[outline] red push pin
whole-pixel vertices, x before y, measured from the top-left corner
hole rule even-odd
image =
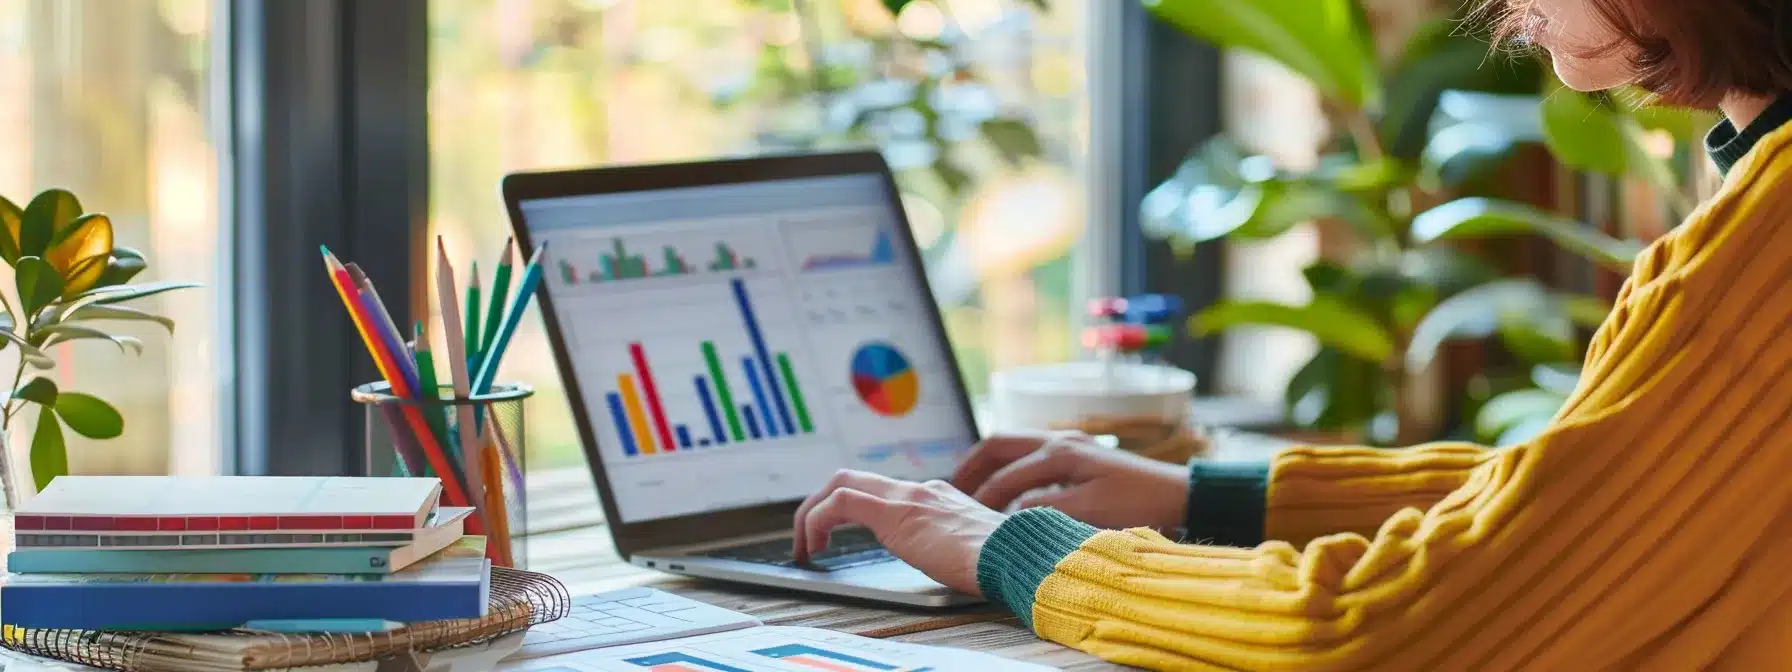
[[[1125,298],[1113,297],[1090,299],[1087,308],[1088,314],[1092,317],[1106,319],[1113,319],[1126,315],[1128,308],[1128,303]]]
[[[1133,353],[1144,349],[1151,341],[1150,334],[1146,328],[1139,325],[1123,324],[1112,324],[1088,328],[1083,333],[1083,345],[1090,350],[1110,350],[1122,353]]]

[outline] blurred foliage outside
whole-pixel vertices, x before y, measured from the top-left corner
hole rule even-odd
[[[876,144],[896,170],[910,224],[922,248],[965,376],[977,395],[992,369],[1072,357],[1072,247],[1083,229],[1085,11],[1088,0],[837,0],[430,0],[431,233],[444,235],[455,258],[492,262],[509,230],[495,187],[503,174],[516,170],[684,160],[757,153]],[[539,320],[527,320],[506,362],[503,377],[536,386],[529,412],[528,469],[576,466],[584,458]]]

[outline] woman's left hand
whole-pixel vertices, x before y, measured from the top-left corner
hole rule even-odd
[[[865,472],[845,470],[836,473],[823,488],[805,500],[795,514],[795,557],[800,561],[826,548],[830,530],[853,523],[868,528],[890,552],[944,585],[968,595],[982,596],[977,579],[978,558],[985,541],[1008,516],[990,509],[943,481],[920,483],[900,481]]]

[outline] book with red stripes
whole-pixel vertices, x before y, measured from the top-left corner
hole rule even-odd
[[[432,478],[106,476],[61,476],[15,512],[14,521],[15,547],[215,548],[311,545],[401,546],[412,543],[418,533],[429,529],[440,499],[441,481]]]

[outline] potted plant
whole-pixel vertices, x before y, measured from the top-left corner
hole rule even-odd
[[[128,283],[148,266],[141,252],[114,244],[112,221],[104,213],[84,213],[76,196],[64,189],[50,189],[36,195],[24,208],[0,197],[0,259],[14,270],[16,295],[10,299],[0,292],[6,314],[0,316],[0,349],[13,348],[20,354],[8,396],[0,406],[1,443],[28,404],[40,407],[28,452],[34,487],[41,490],[50,480],[69,471],[63,427],[94,440],[112,438],[123,433],[123,417],[112,405],[91,394],[62,390],[47,376],[33,374],[53,369],[56,363],[45,351],[60,343],[92,339],[108,340],[126,352],[141,354],[141,340],[105,331],[103,322],[148,321],[163,325],[171,334],[175,325],[172,319],[122,304],[161,293],[199,286],[189,282]],[[0,482],[8,511],[18,503],[10,452],[0,443]]]
[[[1644,150],[1645,135],[1652,127],[1689,135],[1699,121],[1675,112],[1630,113],[1609,98],[1583,95],[1555,85],[1533,62],[1509,62],[1490,55],[1486,43],[1457,36],[1462,17],[1440,17],[1418,32],[1387,66],[1377,61],[1363,7],[1353,0],[1144,0],[1153,14],[1201,40],[1266,56],[1305,78],[1316,88],[1335,134],[1315,169],[1292,172],[1244,151],[1223,135],[1209,141],[1142,202],[1143,222],[1152,233],[1178,242],[1272,238],[1307,220],[1333,221],[1350,240],[1348,259],[1322,259],[1302,270],[1313,296],[1304,306],[1262,301],[1222,301],[1191,318],[1191,331],[1201,335],[1247,324],[1291,328],[1313,334],[1321,348],[1294,376],[1284,394],[1290,419],[1303,428],[1330,431],[1352,442],[1405,445],[1436,438],[1440,429],[1422,415],[1420,376],[1447,340],[1498,336],[1507,347],[1552,362],[1578,350],[1579,335],[1600,322],[1608,308],[1592,298],[1559,294],[1528,278],[1505,277],[1493,265],[1447,241],[1517,233],[1538,234],[1607,268],[1626,273],[1642,246],[1526,204],[1488,197],[1490,176],[1519,146],[1544,144],[1568,167],[1613,174],[1640,175],[1663,187],[1677,212],[1689,208],[1670,165]]]

